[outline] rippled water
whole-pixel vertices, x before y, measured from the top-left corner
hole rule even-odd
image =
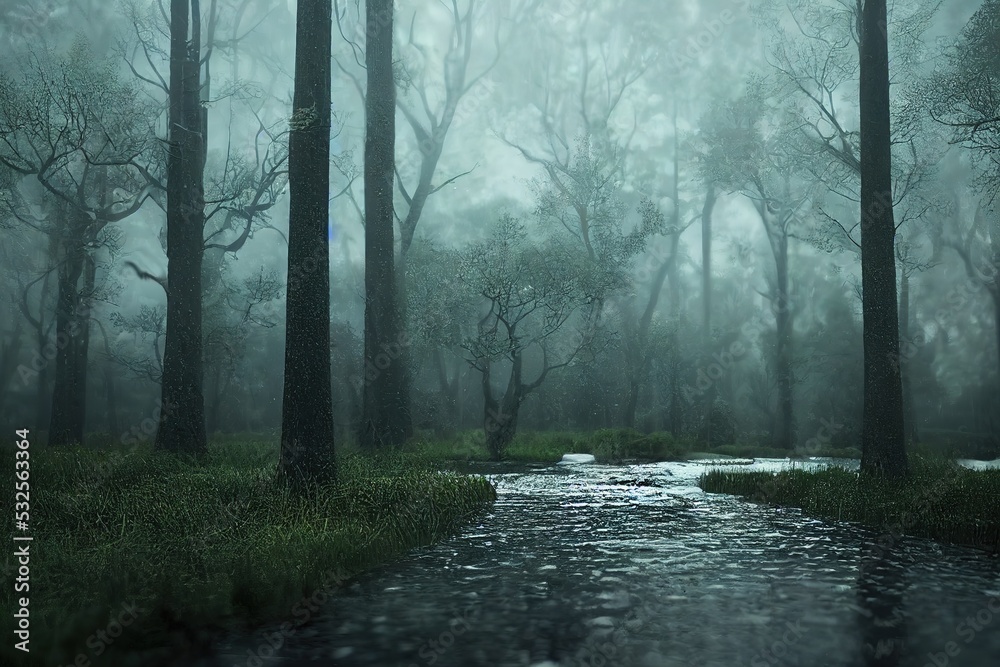
[[[586,465],[536,467],[495,474],[499,498],[489,514],[457,536],[362,577],[339,595],[272,653],[264,639],[278,626],[221,645],[217,665],[472,666],[500,665],[743,666],[959,665],[1000,666],[1000,562],[973,550],[940,547],[928,541],[887,537],[887,557],[875,560],[869,546],[880,534],[805,518],[799,511],[758,506],[723,495],[704,494],[695,484],[706,464],[692,462],[626,466]],[[763,461],[740,469],[772,469],[785,463]],[[499,470],[485,465],[476,471],[490,474]]]

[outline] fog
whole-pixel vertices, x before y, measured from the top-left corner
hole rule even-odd
[[[402,336],[394,347],[365,351],[365,6],[342,0],[334,6],[329,232],[331,364],[335,443],[354,443],[362,427],[365,392],[386,367],[403,369],[410,434],[437,435],[491,428],[491,409],[513,418],[518,432],[630,428],[708,441],[800,449],[831,422],[830,447],[861,447],[864,404],[860,180],[850,163],[860,155],[857,30],[851,2],[549,0],[476,3],[400,0],[395,3],[393,74],[395,82],[395,292]],[[152,441],[160,409],[167,308],[166,204],[169,17],[155,2],[9,0],[0,5],[0,204],[0,423],[45,434],[68,392],[84,398],[84,440]],[[998,334],[997,90],[968,74],[991,57],[965,28],[983,2],[898,0],[888,7],[893,194],[900,367],[906,439],[989,459],[998,456]],[[295,2],[203,1],[201,102],[206,115],[202,386],[208,434],[277,433],[281,427],[289,231],[288,143],[295,72]],[[82,384],[68,389],[58,359],[72,347]],[[76,303],[77,336],[58,338],[60,309]]]

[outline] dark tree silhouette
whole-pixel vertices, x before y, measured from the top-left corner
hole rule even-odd
[[[899,335],[897,302],[892,181],[886,0],[864,0],[860,17],[860,139],[862,288],[863,294],[864,392],[861,471],[899,477],[907,474],[901,376],[899,364]]]
[[[365,378],[360,439],[365,446],[399,445],[408,437],[412,430],[404,364],[397,360],[404,343],[398,304],[394,249],[394,217],[393,202],[396,93],[392,61],[393,9],[392,0],[370,0],[367,4],[367,20],[368,32],[366,46],[367,81],[364,183],[365,187],[365,285],[366,297],[364,342]]]
[[[204,116],[200,103],[201,33],[199,0],[172,0],[170,20],[170,79],[169,86],[167,178],[167,270],[169,282],[161,391],[162,404],[172,409],[162,411],[155,443],[155,449],[177,452],[201,453],[207,450],[202,383],[202,264],[203,254],[205,149],[203,140]]]
[[[290,197],[284,386],[283,392],[280,473],[294,486],[331,481],[335,476],[330,339],[330,292],[328,231],[329,219],[329,181],[331,118],[331,64],[332,0],[298,3],[296,25],[295,76],[288,162]]]

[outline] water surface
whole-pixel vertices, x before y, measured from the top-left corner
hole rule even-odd
[[[703,493],[696,480],[707,467],[703,462],[630,465],[477,466],[476,471],[495,477],[499,498],[489,512],[458,535],[363,576],[336,596],[274,651],[264,639],[281,624],[220,644],[217,665],[311,665],[439,667],[591,665],[642,666],[844,666],[874,665],[995,667],[1000,664],[1000,563],[977,551],[908,538],[899,540],[854,526],[809,519],[796,509],[762,507],[729,496]],[[787,462],[760,460],[738,469],[778,469]],[[874,559],[871,543],[882,538],[888,555]]]

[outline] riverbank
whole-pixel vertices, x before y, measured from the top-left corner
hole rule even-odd
[[[81,664],[100,656],[101,665],[153,665],[207,649],[222,631],[284,621],[290,633],[306,622],[332,592],[353,575],[395,559],[414,547],[426,545],[453,533],[495,499],[495,488],[484,478],[438,472],[408,456],[384,456],[374,459],[355,455],[339,456],[339,482],[306,499],[293,496],[275,478],[277,447],[268,441],[213,444],[205,461],[194,462],[140,448],[129,451],[97,451],[80,448],[32,451],[30,591],[15,593],[12,585],[0,593],[2,608],[15,609],[20,596],[30,595],[31,660],[6,642],[0,660],[6,664]],[[13,455],[4,456],[5,477],[13,477]],[[16,561],[9,555],[3,565],[12,572]]]
[[[642,433],[629,429],[601,429],[590,432],[558,431],[525,431],[517,434],[505,454],[505,461],[535,463],[556,463],[567,453],[593,454],[599,463],[617,463],[630,460],[644,462],[680,461],[710,456],[741,458],[782,458],[798,456],[798,452],[783,450],[755,444],[725,444],[709,446],[692,438],[676,437],[667,432]],[[490,459],[486,446],[484,433],[481,429],[459,432],[445,436],[418,433],[403,449],[431,460],[482,462]],[[821,456],[833,458],[859,458],[861,451],[854,448],[838,448],[824,447],[808,452],[808,456]]]
[[[647,667],[654,665],[817,665],[851,667],[866,664],[866,647],[904,638],[908,652],[899,665],[925,665],[928,652],[939,655],[959,624],[988,607],[997,590],[996,561],[973,551],[915,539],[893,552],[892,568],[862,567],[868,560],[858,546],[869,533],[857,524],[814,521],[798,511],[776,511],[697,489],[704,465],[680,462],[645,466],[603,465],[469,464],[468,468],[488,471],[501,490],[483,523],[352,581],[309,627],[275,653],[278,660],[254,662],[248,656],[269,655],[274,625],[220,643],[214,661],[182,667],[258,667],[280,665],[483,667],[554,664]],[[1000,633],[981,632],[961,647],[961,665],[994,667],[1000,651]],[[773,470],[776,461],[764,461],[750,469]],[[906,625],[891,622],[902,615]]]
[[[737,495],[759,503],[796,507],[817,518],[856,522],[872,529],[884,531],[893,541],[901,535],[929,538],[940,542],[983,549],[993,552],[1000,550],[1000,469],[969,469],[947,459],[910,456],[911,475],[903,480],[886,480],[863,477],[854,471],[839,467],[813,471],[790,469],[779,472],[712,470],[700,477],[699,485],[705,492]]]

